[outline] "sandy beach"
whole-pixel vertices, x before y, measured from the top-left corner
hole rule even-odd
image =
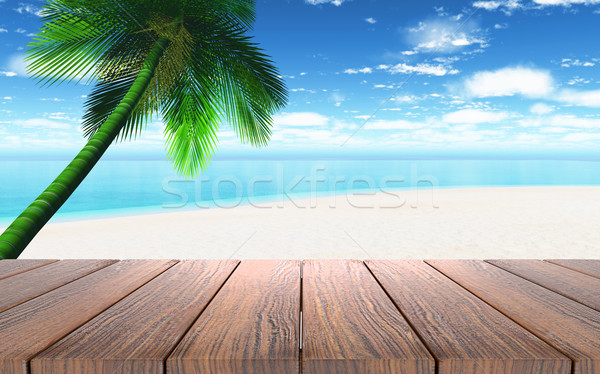
[[[19,258],[174,258],[178,259],[195,258],[286,258],[297,259],[320,258],[419,258],[600,258],[600,187],[519,187],[504,188],[444,189],[361,194],[353,193],[322,198],[290,199],[268,203],[240,206],[230,209],[221,208],[173,211],[167,213],[47,224]]]

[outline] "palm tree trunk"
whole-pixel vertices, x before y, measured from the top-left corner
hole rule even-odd
[[[98,161],[119,133],[129,118],[133,110],[144,95],[154,75],[160,59],[169,43],[168,38],[160,37],[156,42],[148,55],[138,76],[125,96],[113,112],[73,160],[49,186],[0,236],[0,260],[5,259],[17,258],[36,235],[81,183]]]

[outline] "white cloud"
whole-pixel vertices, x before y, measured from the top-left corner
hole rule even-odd
[[[547,114],[555,110],[554,109],[553,107],[543,103],[536,103],[530,108],[530,112],[534,114],[542,115]]]
[[[453,132],[460,131],[475,131],[477,130],[477,126],[474,124],[463,124],[459,125],[454,125],[448,129],[451,131],[455,131]]]
[[[567,142],[573,142],[577,143],[593,141],[600,141],[600,133],[572,133],[565,135],[562,139],[562,141]]]
[[[505,14],[510,15],[513,11],[522,7],[520,0],[494,0],[490,1],[486,0],[487,1],[476,1],[472,4],[475,8],[484,9],[489,11],[502,10]]]
[[[300,88],[293,88],[295,89],[290,89],[291,92],[307,92],[313,94],[317,93],[316,92],[316,91],[310,89]]]
[[[21,120],[16,120],[12,121],[12,125],[19,126],[24,128],[49,129],[71,129],[74,127],[69,124],[60,122],[52,121],[45,118],[33,118],[35,119]]]
[[[8,60],[8,68],[12,71],[14,71],[17,75],[22,76],[27,76],[25,57],[24,54],[15,54],[17,55],[12,55]]]
[[[480,1],[476,1],[472,4],[475,8],[484,9],[490,11],[500,10],[509,15],[515,10],[521,8],[537,8],[551,6],[564,6],[568,7],[572,5],[591,5],[600,4],[600,0],[532,0],[532,5],[526,6],[522,5],[520,0],[482,0]]]
[[[436,19],[420,22],[417,27],[409,28],[406,37],[408,43],[412,45],[414,52],[431,52],[450,53],[470,45],[476,45],[480,48],[487,48],[487,41],[482,30],[478,26],[476,22],[472,20],[461,22],[453,18],[436,18]]]
[[[27,13],[38,16],[41,16],[41,9],[33,5],[29,4],[20,3],[18,8],[14,9],[16,11],[20,14],[24,14]]]
[[[448,15],[448,14],[444,8],[443,6],[438,7],[434,6],[434,9],[436,13],[440,16],[444,16]]]
[[[409,103],[414,101],[418,99],[416,98],[418,97],[405,95],[406,96],[395,97],[389,100],[396,102],[403,103]]]
[[[308,3],[312,5],[314,5],[325,4],[330,3],[336,6],[340,6],[346,0],[304,0]]]
[[[538,130],[542,133],[556,134],[560,134],[569,133],[573,131],[573,129],[572,128],[562,127],[545,127]]]
[[[64,99],[56,98],[41,98],[40,101],[48,101],[57,102],[61,102],[65,101]]]
[[[373,68],[366,67],[365,68],[359,69],[352,69],[350,68],[345,70],[343,73],[352,75],[353,74],[360,74],[358,73],[367,74],[371,74],[373,70],[371,69]]]
[[[523,127],[550,127],[563,129],[566,128],[571,128],[571,132],[573,128],[580,129],[600,129],[600,119],[596,118],[584,118],[571,115],[553,115],[555,116],[543,117],[530,117],[517,121],[518,124]]]
[[[591,67],[595,66],[595,62],[587,61],[581,61],[578,59],[563,58],[561,62],[561,67],[563,67],[568,68],[573,66],[580,67]]]
[[[478,72],[464,82],[465,93],[470,96],[481,97],[492,97],[522,95],[531,98],[543,98],[560,102],[570,105],[587,107],[600,108],[600,90],[579,91],[570,89],[564,89],[555,92],[553,78],[547,71],[521,67],[509,67],[493,71],[488,71]],[[585,79],[584,81],[569,81],[568,84],[573,83],[586,83]],[[533,106],[532,111],[541,108]]]
[[[0,28],[0,33],[4,33],[8,32],[8,30],[4,28]]]
[[[370,122],[365,125],[365,129],[370,130],[413,130],[423,128],[427,126],[427,124],[419,122],[415,122],[404,120],[376,120]]]
[[[582,78],[577,76],[567,81],[567,85],[581,85],[590,83],[591,81],[587,79]]]
[[[370,17],[368,18],[366,18],[365,21],[370,24],[374,24],[377,23],[377,20],[373,19],[375,18]]]
[[[347,138],[349,136],[338,131],[335,132],[330,130],[318,129],[313,129],[310,131],[306,131],[306,129],[290,128],[286,128],[273,132],[272,142],[284,143],[283,144],[286,148],[292,146],[305,147],[305,144],[309,144],[313,147],[321,145],[337,145],[342,144]]]
[[[461,36],[460,38],[456,39],[455,39],[451,41],[452,45],[457,46],[467,46],[473,43],[473,41],[466,38],[467,37]]]
[[[501,6],[501,3],[498,1],[477,1],[473,3],[473,7],[489,10],[495,10]]]
[[[567,90],[562,90],[556,97],[557,100],[565,103],[577,106],[596,107],[600,107],[600,90],[583,91]]]
[[[600,0],[533,0],[534,3],[544,6],[569,6],[575,4],[589,5],[600,4]]]
[[[446,114],[443,117],[443,121],[447,123],[456,124],[470,124],[493,123],[497,123],[502,121],[509,117],[509,114],[505,112],[493,112],[476,109],[465,109]]]
[[[482,97],[512,96],[518,94],[530,97],[545,97],[553,91],[553,80],[549,72],[542,70],[538,70],[522,67],[509,67],[493,71],[484,71],[476,73],[465,81],[465,87],[467,94],[471,96]]]
[[[273,116],[273,122],[274,126],[282,127],[293,126],[303,127],[312,126],[323,126],[329,124],[329,118],[320,114],[312,112],[296,112],[292,113],[284,113]]]
[[[444,144],[445,146],[449,143],[474,144],[482,144],[482,142],[488,142],[491,140],[496,141],[505,136],[505,132],[500,130],[457,131],[448,132],[444,132],[431,129],[421,129],[412,132],[412,135],[415,140],[421,141],[427,144],[436,143]]]
[[[594,118],[584,118],[578,117],[571,115],[559,115],[551,117],[549,124],[553,126],[564,126],[585,129],[600,129],[600,119]]]
[[[17,74],[16,72],[8,71],[0,71],[0,76],[12,77],[17,76]]]
[[[330,101],[334,102],[334,104],[336,107],[340,107],[342,103],[345,99],[344,95],[341,94],[336,92],[337,93],[333,93],[330,98]]]
[[[74,122],[78,122],[80,121],[76,118],[70,116],[66,113],[62,112],[57,112],[53,113],[50,113],[46,116],[51,119],[61,120],[65,120]]]
[[[26,30],[21,28],[18,28],[14,31],[21,34],[23,34],[27,32]]]
[[[401,63],[394,66],[382,65],[379,66],[378,69],[384,69],[393,74],[401,73],[405,74],[409,74],[414,73],[420,75],[428,75],[441,76],[458,74],[460,72],[455,69],[441,65],[434,65],[423,63],[415,65],[410,65],[403,63]]]

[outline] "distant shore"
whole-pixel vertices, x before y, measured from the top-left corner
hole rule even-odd
[[[258,258],[562,258],[600,258],[600,187],[530,187],[443,189],[414,191],[390,191],[386,193],[355,193],[318,198],[294,199],[225,209],[221,208],[173,211],[167,213],[51,223],[44,228],[25,251],[20,258]]]

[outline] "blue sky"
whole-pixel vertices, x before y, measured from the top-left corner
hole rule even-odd
[[[222,157],[241,155],[255,157],[331,156],[452,157],[600,157],[600,51],[597,40],[600,17],[600,0],[399,1],[395,0],[257,0],[257,21],[252,34],[276,63],[290,90],[289,105],[274,117],[273,138],[268,148],[256,150],[240,144],[227,124],[222,125],[218,154]],[[23,56],[27,44],[40,25],[39,11],[44,1],[0,0],[0,157],[73,156],[84,143],[79,126],[84,101],[92,86],[79,83],[42,88],[26,76]],[[138,140],[112,146],[108,157],[163,157],[165,148],[160,118],[150,125]]]

